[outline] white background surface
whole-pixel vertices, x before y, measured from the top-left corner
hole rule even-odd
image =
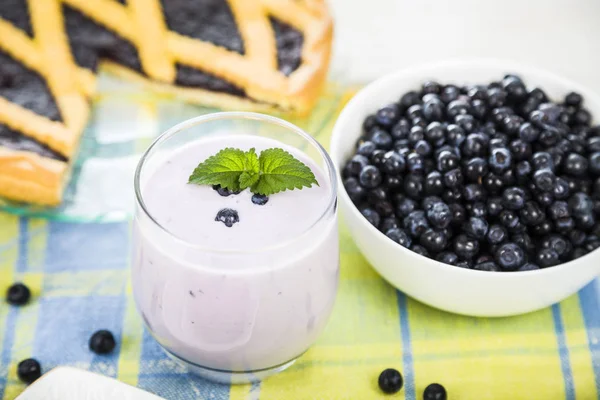
[[[334,75],[351,81],[368,82],[386,73],[406,66],[458,57],[491,57],[517,61],[546,69],[591,87],[600,94],[600,0],[329,0],[335,20],[335,39],[332,71]]]

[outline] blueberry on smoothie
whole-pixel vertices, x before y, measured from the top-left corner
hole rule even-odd
[[[215,221],[222,222],[228,227],[232,227],[235,223],[239,222],[239,216],[237,211],[229,208],[225,208],[220,210],[215,218]]]

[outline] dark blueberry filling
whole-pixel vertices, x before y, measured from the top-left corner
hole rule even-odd
[[[29,14],[27,0],[2,0],[0,3],[0,17],[10,22],[30,36],[33,37],[33,32]]]
[[[9,101],[54,121],[62,121],[62,117],[54,98],[44,80],[35,72],[27,68],[0,50],[0,97],[4,97]]]
[[[41,155],[41,156],[51,158],[62,161],[67,161],[67,158],[43,144],[16,131],[15,131],[0,123],[0,146],[4,146],[13,150],[28,151]]]
[[[296,70],[300,65],[302,61],[301,57],[304,39],[302,32],[283,22],[272,17],[270,17],[271,26],[275,33],[277,52],[278,70],[287,76]]]
[[[462,87],[425,81],[420,90],[407,92],[395,103],[386,105],[365,119],[356,152],[344,167],[344,184],[351,199],[367,220],[394,241],[422,255],[448,264],[485,271],[526,271],[558,265],[580,257],[600,247],[598,220],[600,216],[600,126],[591,126],[592,118],[581,95],[571,92],[560,102],[552,102],[540,88],[529,90],[518,76],[508,75],[500,81],[485,85]]]

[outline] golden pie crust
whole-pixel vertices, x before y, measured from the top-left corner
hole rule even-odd
[[[63,5],[67,5],[130,42],[137,50],[145,75],[113,62],[103,62],[101,67],[127,79],[143,82],[151,89],[174,94],[192,102],[229,109],[266,111],[276,109],[302,115],[307,113],[315,102],[325,81],[330,57],[333,24],[324,0],[226,0],[234,16],[245,50],[243,55],[208,42],[181,35],[167,28],[160,0],[128,0],[126,6],[114,0],[28,0],[31,23],[35,36],[31,37],[8,21],[0,18],[0,50],[42,77],[54,98],[63,118],[62,122],[53,121],[0,97],[0,123],[41,143],[70,160],[75,157],[80,137],[87,122],[90,111],[90,98],[95,94],[96,76],[92,71],[77,65],[71,52],[62,13]],[[41,156],[30,151],[16,151],[0,145],[0,197],[26,202],[48,205],[59,205],[70,168],[69,163]],[[303,34],[300,66],[287,77],[278,70],[275,35],[269,21],[270,16],[292,26]],[[198,88],[174,86],[177,63],[209,73],[243,89],[247,98]]]

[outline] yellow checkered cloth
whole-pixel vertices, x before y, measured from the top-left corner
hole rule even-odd
[[[4,293],[12,282],[23,281],[32,289],[34,298],[27,306],[18,308],[0,302],[0,399],[14,399],[26,387],[16,378],[16,364],[24,358],[36,357],[45,371],[59,365],[71,365],[114,377],[168,399],[257,399],[264,400],[309,399],[422,399],[424,387],[433,382],[444,384],[451,399],[474,400],[598,399],[600,391],[600,307],[598,282],[594,282],[575,295],[555,306],[524,316],[494,319],[469,318],[435,310],[406,297],[379,277],[359,253],[347,231],[341,226],[341,273],[338,298],[330,322],[317,343],[288,370],[259,384],[230,387],[211,383],[189,375],[166,356],[145,330],[135,310],[128,281],[129,245],[129,222],[76,224],[0,214],[0,292]],[[308,121],[296,121],[326,145],[337,113],[353,92],[347,91],[333,95],[331,89]],[[88,338],[96,329],[109,329],[116,334],[119,344],[113,355],[95,356],[87,347]],[[377,376],[388,366],[401,370],[405,380],[404,388],[397,395],[387,396],[378,391]]]

